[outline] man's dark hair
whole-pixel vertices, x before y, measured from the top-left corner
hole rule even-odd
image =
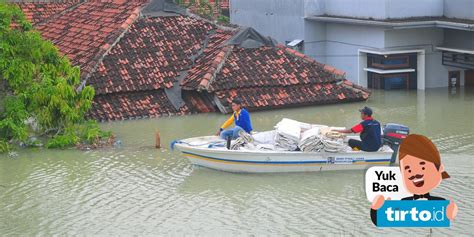
[[[360,112],[368,116],[372,116],[373,112],[372,109],[366,106],[364,108],[359,110]]]
[[[232,101],[233,104],[241,105],[242,103],[242,101],[240,99],[236,98],[235,97]]]

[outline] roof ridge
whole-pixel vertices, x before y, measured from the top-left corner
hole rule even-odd
[[[205,90],[209,91],[211,85],[215,80],[217,75],[221,70],[224,64],[233,50],[234,47],[232,45],[229,45],[222,47],[221,51],[215,57],[211,66],[207,71],[203,78],[199,84],[197,89],[198,91]]]
[[[112,38],[108,40],[106,40],[105,44],[100,47],[100,51],[96,54],[99,55],[99,56],[97,60],[93,60],[91,61],[96,63],[92,66],[92,68],[85,77],[85,78],[81,86],[81,89],[85,84],[86,86],[87,81],[93,73],[95,73],[100,64],[102,63],[104,59],[109,53],[112,49],[123,37],[129,30],[133,23],[137,21],[140,17],[141,11],[146,4],[146,3],[142,5],[135,8],[129,16],[122,24],[119,29],[122,29],[122,31],[112,42]]]
[[[315,63],[321,66],[325,65],[308,56],[298,51],[285,46],[281,44],[278,44],[277,47],[282,49],[286,51],[288,53],[292,55],[300,58],[310,63]]]
[[[338,79],[344,79],[346,74],[344,71],[337,69],[334,67],[330,65],[321,63],[310,57],[296,50],[290,48],[280,44],[276,46],[286,51],[288,53],[294,56],[302,59],[310,63],[314,63],[320,66],[325,70],[330,73],[335,75],[337,80]]]

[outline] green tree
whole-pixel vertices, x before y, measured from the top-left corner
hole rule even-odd
[[[29,136],[39,136],[46,139],[46,147],[63,147],[73,145],[83,141],[88,142],[100,139],[105,133],[99,133],[97,124],[85,120],[84,116],[93,103],[94,90],[90,85],[78,90],[80,83],[80,67],[73,67],[67,58],[59,54],[57,48],[50,42],[42,39],[39,33],[33,29],[31,25],[26,19],[22,11],[15,5],[0,3],[0,152],[7,150],[12,146],[8,145],[16,142],[27,142]],[[86,131],[90,129],[95,132]],[[96,137],[91,138],[95,133]]]

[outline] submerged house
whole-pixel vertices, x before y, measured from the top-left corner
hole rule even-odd
[[[468,0],[353,0],[349,1],[339,0],[230,0],[230,23],[253,27],[264,34],[273,36],[280,42],[296,48],[320,62],[332,65],[346,72],[348,79],[362,86],[378,89],[415,89],[422,90],[426,88],[447,87],[474,86],[474,0]]]
[[[344,72],[319,62],[299,52],[282,45],[250,28],[230,28],[221,26],[200,18],[161,0],[150,1],[76,1],[57,3],[18,3],[43,36],[57,45],[61,53],[69,57],[74,65],[80,66],[83,83],[93,86],[96,92],[93,106],[89,114],[91,118],[102,121],[116,120],[209,112],[230,113],[230,101],[234,98],[239,97],[249,110],[255,110],[346,102],[361,101],[368,99],[369,91],[346,80]]]

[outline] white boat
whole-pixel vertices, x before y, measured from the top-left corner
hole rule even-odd
[[[379,151],[375,152],[355,151],[348,149],[341,152],[313,152],[291,151],[269,150],[249,149],[229,150],[224,145],[226,141],[216,136],[204,136],[200,137],[190,138],[178,141],[173,145],[187,157],[192,164],[208,168],[222,171],[244,173],[266,173],[289,172],[307,172],[337,170],[362,170],[372,166],[390,165],[392,155],[394,151],[388,146],[384,145]],[[347,136],[345,142],[350,138],[357,138],[354,136]]]

